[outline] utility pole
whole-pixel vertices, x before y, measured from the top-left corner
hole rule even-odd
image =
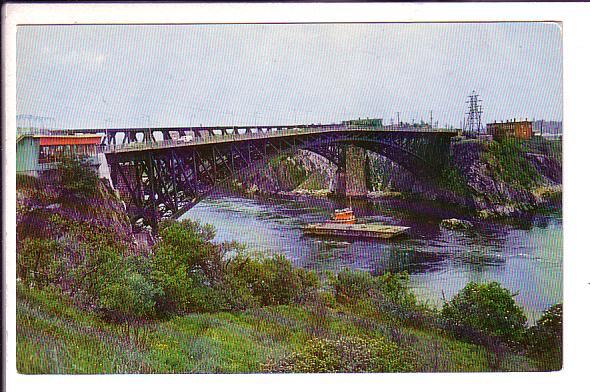
[[[433,119],[432,110],[430,110],[430,124],[431,128],[434,128]]]
[[[398,126],[402,125],[400,123],[400,113],[398,110],[397,115],[397,122]]]

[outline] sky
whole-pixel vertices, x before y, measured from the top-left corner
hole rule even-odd
[[[385,123],[396,122],[398,112],[401,121],[430,121],[430,113],[439,126],[460,126],[467,110],[466,100],[474,89],[481,97],[484,123],[517,118],[562,120],[562,28],[556,23],[529,23],[456,23],[197,25],[91,25],[19,26],[17,33],[17,114],[51,117],[51,126],[61,128],[150,127],[210,125],[258,125],[337,122],[358,117],[383,118]]]

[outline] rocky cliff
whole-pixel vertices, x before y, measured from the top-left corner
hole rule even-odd
[[[520,141],[486,142],[466,140],[454,143],[451,152],[451,165],[455,168],[466,186],[465,191],[466,201],[484,217],[491,215],[514,216],[541,207],[559,205],[561,200],[561,145],[540,141],[518,142]]]
[[[96,238],[109,244],[116,244],[124,253],[133,253],[140,250],[148,245],[145,236],[141,236],[142,240],[132,232],[132,227],[126,214],[124,204],[106,182],[97,179],[93,190],[87,194],[82,195],[64,190],[63,182],[54,178],[47,178],[39,179],[20,175],[17,179],[16,200],[17,245],[28,239],[53,240],[74,252],[77,244],[86,243]]]
[[[561,199],[561,143],[536,139],[524,142],[511,140],[500,142],[458,139],[452,143],[449,163],[435,179],[419,178],[395,163],[372,152],[367,152],[367,186],[372,195],[385,195],[400,194],[419,199],[435,200],[471,209],[482,217],[495,216],[515,216],[540,207],[560,205]],[[334,189],[336,178],[336,166],[317,154],[301,150],[293,156],[281,156],[234,179],[234,186],[248,193],[313,193],[324,196]]]

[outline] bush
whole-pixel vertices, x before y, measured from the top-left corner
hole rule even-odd
[[[561,369],[563,345],[563,325],[562,304],[556,304],[545,311],[535,326],[531,327],[528,332],[528,349],[531,354],[540,360],[541,367],[545,370],[557,370]]]
[[[61,266],[63,265],[61,258],[62,249],[57,241],[51,239],[27,238],[21,241],[17,254],[17,277],[22,280],[25,284],[32,286],[43,287],[59,280]]]
[[[512,294],[506,289],[501,287],[499,283],[495,282],[479,284],[470,281],[450,302],[443,304],[442,315],[445,320],[453,325],[482,332],[502,339],[508,342],[517,343],[522,342],[525,333],[526,319],[522,309],[515,302]]]
[[[355,303],[360,300],[368,298],[374,293],[378,286],[376,282],[368,272],[362,271],[353,271],[347,268],[339,272],[337,276],[331,279],[331,284],[335,292],[335,296],[337,301],[344,304]]]
[[[111,249],[100,252],[96,260],[96,272],[80,281],[79,287],[86,288],[88,294],[95,294],[99,313],[104,317],[113,321],[129,323],[141,320],[152,318],[156,316],[156,297],[162,294],[162,290],[158,284],[151,279],[150,272],[150,259],[134,256],[126,258]]]
[[[301,351],[294,353],[288,357],[275,363],[271,361],[263,367],[263,371],[285,373],[297,372],[302,373],[327,373],[344,372],[348,373],[369,372],[398,372],[413,371],[411,363],[399,348],[396,343],[387,341],[383,338],[342,337],[336,340],[330,339],[319,339],[315,338],[307,342]]]
[[[331,279],[331,283],[334,289],[336,300],[341,303],[354,303],[369,298],[375,299],[381,295],[387,302],[407,308],[414,308],[418,306],[417,300],[415,296],[411,291],[409,287],[409,274],[405,272],[394,274],[388,273],[375,277],[371,276],[368,272],[360,271],[352,271],[348,269],[343,269],[336,277]]]
[[[64,158],[57,166],[57,173],[61,183],[61,196],[68,200],[75,199],[81,199],[93,196],[97,191],[99,180],[98,176],[94,170],[85,162],[74,158]]]
[[[157,287],[162,289],[161,293],[156,298],[156,307],[160,313],[170,313],[183,312],[195,309],[203,309],[203,290],[196,288],[209,287],[221,282],[223,273],[223,256],[222,249],[211,242],[215,235],[215,229],[210,225],[202,225],[198,222],[187,220],[181,221],[168,221],[162,222],[159,233],[160,238],[154,249],[154,253],[151,268],[151,278]]]
[[[162,287],[162,294],[157,297],[157,309],[163,313],[169,313],[189,311],[207,311],[234,310],[260,306],[286,304],[302,301],[309,293],[317,288],[318,280],[315,273],[295,268],[284,256],[262,257],[255,257],[243,254],[235,244],[218,245],[211,242],[215,235],[214,227],[207,225],[201,225],[197,222],[185,220],[180,222],[167,222],[160,228],[160,239],[155,248],[152,270],[152,278],[158,287]],[[230,258],[229,252],[239,250]]]
[[[230,299],[233,308],[244,308],[258,304],[264,306],[271,305],[288,304],[296,302],[301,302],[312,292],[316,290],[319,284],[319,280],[314,272],[296,268],[282,255],[277,255],[270,257],[255,258],[245,255],[239,255],[230,260],[227,267],[224,285],[232,295]]]
[[[410,275],[406,272],[396,274],[386,273],[376,278],[378,286],[388,299],[395,304],[399,305],[406,308],[414,308],[418,307],[418,302],[414,293],[410,290],[409,281]]]
[[[117,314],[119,319],[128,322],[144,318],[152,318],[155,314],[155,302],[154,298],[157,290],[149,280],[143,275],[136,272],[131,272],[125,274],[118,279],[106,285],[100,294],[100,306],[110,312]]]
[[[196,283],[202,283],[200,279],[205,279],[207,284],[217,281],[220,281],[223,267],[222,262],[222,249],[217,245],[211,242],[215,236],[215,228],[211,225],[201,225],[198,221],[185,220],[180,221],[166,221],[162,222],[159,233],[160,239],[157,244],[155,250],[156,259],[161,258],[170,258],[174,259],[176,263],[183,266],[191,277],[199,279]]]

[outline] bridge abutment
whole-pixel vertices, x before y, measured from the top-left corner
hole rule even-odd
[[[343,147],[341,152],[340,163],[337,168],[335,190],[336,195],[341,196],[353,196],[358,197],[367,195],[366,162],[367,158],[365,149],[350,145]]]

